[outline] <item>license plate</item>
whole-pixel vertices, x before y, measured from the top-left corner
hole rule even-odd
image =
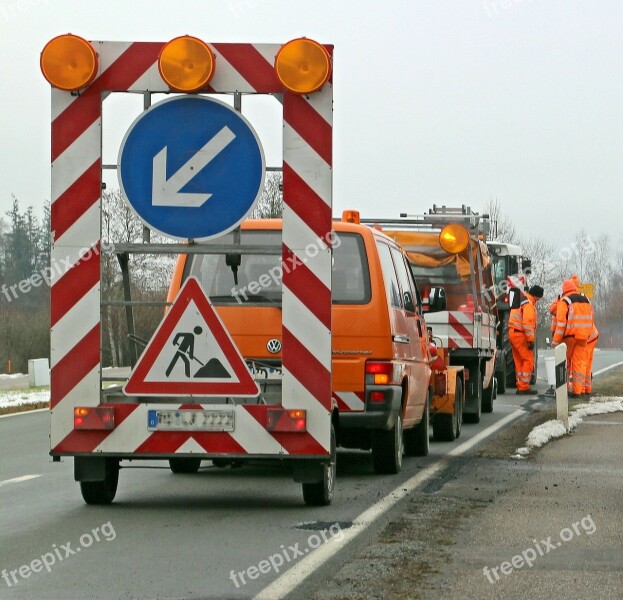
[[[148,430],[153,431],[219,431],[232,432],[235,428],[235,414],[233,411],[189,409],[182,409],[178,410],[148,410]]]

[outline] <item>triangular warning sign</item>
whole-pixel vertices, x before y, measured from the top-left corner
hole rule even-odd
[[[240,353],[196,278],[187,279],[170,309],[155,332],[133,370],[123,390],[126,395],[165,396],[208,395],[215,396],[258,396],[259,389]]]

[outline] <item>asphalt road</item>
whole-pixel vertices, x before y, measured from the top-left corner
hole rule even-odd
[[[172,475],[165,463],[124,463],[115,504],[107,507],[85,506],[73,477],[73,460],[52,464],[48,455],[49,413],[41,412],[0,419],[0,569],[5,569],[0,580],[0,597],[13,599],[154,598],[252,598],[282,574],[286,567],[297,566],[308,555],[323,552],[322,529],[326,539],[343,535],[362,512],[416,475],[443,462],[446,456],[474,436],[515,413],[526,398],[512,395],[498,396],[493,414],[483,415],[480,425],[466,425],[458,443],[431,443],[431,454],[425,458],[405,458],[403,472],[395,476],[374,475],[369,453],[339,451],[336,497],[329,508],[309,508],[303,504],[300,485],[293,482],[284,470],[257,466],[222,470],[214,468],[208,460],[197,475]],[[596,356],[596,368],[623,361],[623,352],[603,352]],[[324,574],[348,558],[355,544],[348,544],[323,569]],[[230,578],[231,571],[244,572],[254,565],[253,579]],[[359,540],[383,525],[383,518],[379,518]],[[285,558],[278,574],[268,560],[278,563],[277,554]],[[147,464],[161,468],[140,468]]]

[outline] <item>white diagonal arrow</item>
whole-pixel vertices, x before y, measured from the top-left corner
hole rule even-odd
[[[195,207],[200,207],[211,197],[212,193],[181,193],[180,190],[226,147],[237,137],[228,127],[225,126],[214,136],[194,155],[168,179],[166,175],[167,155],[167,145],[153,158],[152,195],[152,206]]]

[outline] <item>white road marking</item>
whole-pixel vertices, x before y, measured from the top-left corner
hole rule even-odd
[[[0,487],[14,483],[18,483],[38,478],[42,476],[41,474],[33,474],[29,475],[26,475],[6,480],[0,482]]]
[[[599,370],[593,373],[593,377],[612,369],[617,367],[623,365],[623,361],[622,361],[620,362],[619,362]]]
[[[285,572],[269,585],[258,593],[253,600],[278,600],[288,595],[308,577],[375,521],[411,492],[441,471],[448,465],[448,461],[442,458],[436,463],[426,468],[398,486],[384,497],[354,519],[353,524],[350,528],[344,531],[341,538],[334,537]],[[481,441],[494,433],[508,423],[525,414],[525,410],[516,410],[448,453],[448,456],[454,457],[465,453]]]

